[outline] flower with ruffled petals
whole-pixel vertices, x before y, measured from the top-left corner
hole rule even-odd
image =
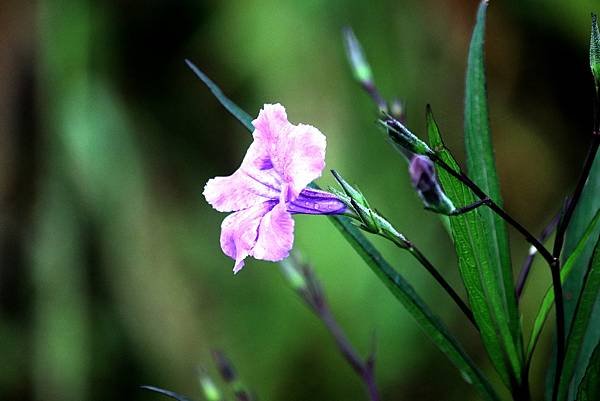
[[[223,212],[234,212],[225,218],[221,227],[221,248],[225,254],[235,260],[234,274],[244,267],[244,259],[249,256],[268,261],[279,261],[287,257],[293,245],[294,221],[291,214],[343,214],[346,210],[345,204],[334,195],[324,191],[307,188],[308,184],[320,176],[324,167],[326,138],[316,127],[302,124],[294,125],[288,122],[284,107],[279,104],[266,104],[254,121],[253,142],[248,149],[240,167],[231,176],[210,178],[204,189],[204,197],[217,210]]]

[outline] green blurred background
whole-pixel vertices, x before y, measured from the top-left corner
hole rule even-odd
[[[452,247],[436,216],[423,210],[408,181],[405,164],[386,143],[374,123],[376,113],[368,98],[353,81],[344,57],[340,28],[351,24],[365,48],[383,94],[406,100],[409,125],[420,134],[424,129],[424,105],[431,102],[448,144],[462,161],[462,101],[466,52],[477,2],[464,0],[298,1],[37,0],[33,1],[1,0],[0,21],[0,400],[156,400],[159,396],[137,389],[138,384],[154,384],[200,399],[196,368],[200,364],[211,368],[210,349],[225,349],[245,381],[264,400],[364,400],[361,384],[336,351],[326,331],[285,284],[276,265],[252,260],[238,276],[232,276],[232,261],[220,252],[218,237],[223,214],[213,211],[200,194],[208,178],[233,172],[252,139],[187,69],[183,60],[189,57],[253,116],[268,101],[285,104],[291,121],[317,125],[328,137],[327,163],[362,188],[370,200],[434,261],[456,287],[460,286]],[[494,141],[506,208],[531,229],[538,232],[555,212],[578,175],[590,131],[592,86],[587,61],[589,17],[596,0],[491,1],[487,41],[487,60]],[[384,400],[476,400],[472,390],[324,217],[296,216],[296,246],[314,266],[337,317],[358,349],[367,353],[374,332],[378,351],[377,374]],[[422,268],[409,256],[375,239],[392,262],[417,288],[494,378],[474,332]],[[523,303],[524,325],[527,331],[538,301],[549,281],[545,267],[536,263]],[[543,370],[551,352],[548,332],[533,364],[533,392],[540,396]],[[512,232],[514,265],[519,267],[528,247]],[[333,184],[328,173],[318,183]]]

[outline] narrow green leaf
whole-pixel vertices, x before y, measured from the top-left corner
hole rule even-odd
[[[554,303],[554,292],[550,286],[546,292],[536,316],[530,337],[527,352],[527,365],[530,362],[544,324]],[[600,211],[597,211],[596,214],[578,243],[575,249],[570,255],[562,267],[560,272],[561,278],[561,282],[565,282],[573,270],[581,255],[584,252],[589,239],[596,230],[597,224],[600,219]]]
[[[595,213],[600,207],[600,154],[597,154],[582,194],[566,232],[565,242],[562,254],[564,258],[568,258],[573,251]],[[588,267],[595,244],[594,239],[600,235],[600,225],[598,225],[588,240],[585,248],[578,260],[572,268],[572,272],[566,280],[563,286],[563,293],[571,295],[565,298],[565,321],[567,332],[570,328],[577,302],[579,298],[583,284],[583,279]],[[581,365],[574,371],[573,384],[575,387],[582,379],[587,360],[590,356],[595,346],[600,340],[600,314],[594,314],[590,328],[595,328],[588,332],[583,341],[581,356]],[[553,360],[547,374],[547,393],[551,392],[555,368],[555,364]],[[600,296],[597,302],[600,309]]]
[[[577,401],[595,401],[600,400],[600,342],[595,347],[578,390]]]
[[[188,66],[201,81],[206,85],[221,104],[241,123],[251,132],[255,131],[252,124],[253,118],[240,108],[226,96],[225,96],[220,88],[209,78],[194,64],[190,60],[186,59],[185,61]]]
[[[339,230],[377,276],[403,305],[429,337],[460,371],[464,379],[475,387],[485,400],[492,400],[496,401],[500,399],[487,379],[442,322],[429,308],[418,295],[410,284],[398,273],[392,267],[364,235],[351,222],[348,218],[341,216],[329,216],[335,227]],[[225,97],[216,85],[209,81],[212,86],[211,90],[221,95],[219,99],[226,109],[244,123],[244,116],[248,115]],[[246,125],[249,131],[253,131],[252,125]],[[318,185],[312,183],[311,187],[318,189]]]
[[[480,213],[481,208],[468,213],[450,217],[451,229],[458,260],[458,266],[474,316],[479,327],[484,345],[492,362],[505,384],[510,385],[511,381],[510,368],[507,362],[507,357],[502,345],[500,333],[504,336],[509,336],[508,330],[508,320],[506,314],[496,312],[499,308],[495,308],[493,302],[498,300],[499,296],[495,282],[496,278],[491,270],[488,249],[486,245],[487,240]],[[437,169],[440,182],[446,193],[457,207],[472,204],[476,199],[469,189],[443,169]],[[431,146],[441,159],[458,172],[460,167],[444,145],[437,125],[429,106],[427,112],[427,127]],[[518,355],[513,351],[513,356],[516,364]]]
[[[596,242],[594,252],[584,279],[584,285],[576,309],[570,333],[567,339],[567,344],[563,369],[560,380],[558,394],[558,399],[562,400],[566,399],[568,393],[577,388],[578,383],[572,383],[573,374],[580,356],[583,341],[589,325],[600,287],[600,237]]]
[[[498,204],[502,205],[499,182],[496,171],[489,121],[484,59],[485,18],[488,1],[484,0],[480,4],[469,49],[466,77],[465,110],[465,142],[468,172],[473,181]],[[519,313],[515,293],[507,229],[504,220],[487,207],[479,211],[485,235],[484,243],[488,246],[489,270],[490,277],[484,284],[494,315],[498,320],[497,327],[503,351],[509,359],[508,374],[520,382],[524,359]],[[508,332],[502,328],[506,325]]]

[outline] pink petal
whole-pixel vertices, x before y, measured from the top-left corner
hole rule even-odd
[[[218,211],[225,212],[242,210],[269,199],[277,199],[279,195],[281,178],[272,168],[264,169],[265,166],[269,167],[270,161],[264,149],[255,141],[249,148],[239,169],[231,175],[226,177],[216,177],[209,180],[205,186],[203,194],[208,202]]]
[[[294,221],[290,213],[286,211],[286,204],[279,203],[263,217],[258,230],[258,237],[253,249],[252,254],[255,258],[270,261],[279,261],[287,257],[293,245],[294,235],[293,236],[294,226]]]
[[[259,234],[259,226],[263,218],[274,206],[276,202],[265,202],[247,209],[231,214],[224,219],[221,226],[221,234],[220,241],[223,252],[228,256],[235,260],[234,273],[236,273],[244,267],[244,260],[247,256],[251,255]]]
[[[284,107],[279,104],[266,104],[260,112],[258,118],[252,122],[256,129],[253,134],[256,142],[259,142],[269,155],[274,168],[290,186],[292,198],[286,200],[293,200],[312,181],[320,176],[325,164],[325,156],[326,140],[324,135],[316,128],[309,125],[300,124],[296,126],[288,122]]]
[[[259,113],[258,117],[252,122],[255,128],[256,128],[253,134],[254,139],[268,146],[271,151],[274,148],[280,136],[285,136],[288,132],[292,130],[294,126],[288,122],[287,115],[285,109],[281,104],[277,103],[278,104],[265,104]]]
[[[277,156],[272,155],[273,164],[276,170],[282,175],[284,182],[289,184],[294,199],[298,196],[303,189],[312,181],[321,176],[322,171],[325,166],[325,159],[326,137],[316,128],[310,125],[298,124],[288,135],[280,137],[277,149]]]

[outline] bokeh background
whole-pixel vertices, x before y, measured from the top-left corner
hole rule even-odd
[[[383,94],[405,99],[409,125],[418,133],[424,132],[424,104],[431,103],[449,146],[463,161],[462,130],[463,81],[467,48],[477,2],[462,0],[317,1],[267,0],[262,1],[2,0],[0,11],[0,400],[156,400],[159,396],[138,389],[138,384],[153,384],[201,399],[196,368],[203,364],[214,374],[209,351],[215,347],[226,351],[246,383],[263,400],[364,400],[361,384],[336,351],[325,330],[286,285],[276,265],[252,261],[234,278],[231,261],[220,252],[218,238],[222,214],[211,209],[200,194],[208,178],[233,172],[251,140],[247,132],[219,104],[186,67],[183,58],[191,58],[252,116],[267,102],[283,102],[292,121],[317,125],[328,137],[327,163],[362,188],[370,200],[433,260],[455,286],[460,287],[452,245],[436,217],[424,210],[409,185],[405,163],[386,143],[374,124],[376,113],[369,99],[353,81],[344,57],[340,28],[351,24],[364,46]],[[539,231],[559,207],[578,174],[591,128],[591,78],[588,71],[589,13],[599,5],[593,0],[491,1],[487,37],[487,59],[493,135],[506,208],[532,230]],[[475,400],[476,395],[324,217],[297,216],[295,246],[312,263],[328,295],[333,310],[357,348],[366,354],[374,336],[378,350],[377,377],[385,400]],[[409,255],[373,240],[441,316],[482,366],[494,377],[473,330],[420,266]],[[545,268],[537,263],[523,302],[524,326],[527,331],[540,296],[549,282]],[[539,397],[550,352],[550,333],[546,333],[533,365],[533,398]],[[528,247],[512,232],[514,266],[519,267]],[[318,182],[323,186],[334,184],[328,173]]]

